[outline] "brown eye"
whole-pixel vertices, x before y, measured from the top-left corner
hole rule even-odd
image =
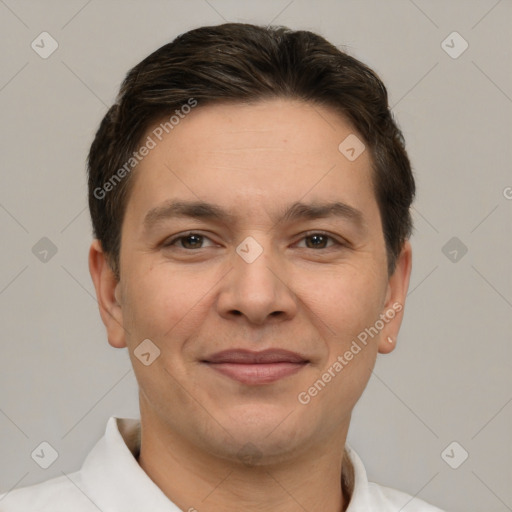
[[[317,248],[325,248],[327,247],[327,243],[330,238],[326,235],[320,234],[316,234],[305,237],[307,247],[310,248],[316,249]]]
[[[209,238],[200,234],[196,233],[189,233],[185,235],[176,236],[167,242],[163,244],[163,247],[175,247],[179,249],[185,249],[189,250],[205,248],[204,247],[205,242],[209,242],[211,246],[213,244]]]
[[[330,235],[326,233],[320,232],[310,232],[310,234],[306,234],[299,242],[298,246],[301,248],[314,249],[329,249],[337,247],[341,248],[345,247],[345,244],[340,242]]]
[[[190,249],[200,248],[200,245],[201,247],[203,241],[203,237],[200,235],[195,234],[191,234],[183,237],[181,237],[181,244],[183,248]]]

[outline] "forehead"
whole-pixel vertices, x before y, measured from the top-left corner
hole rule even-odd
[[[376,210],[371,177],[371,159],[368,151],[364,150],[355,159],[347,157],[345,140],[361,145],[354,148],[359,152],[363,146],[361,138],[344,118],[332,109],[309,103],[285,99],[272,99],[249,104],[219,104],[196,107],[171,125],[166,118],[149,128],[141,142],[151,139],[155,146],[137,166],[127,212],[142,216],[150,209],[173,198],[210,200],[236,208],[243,214],[261,207],[267,212],[272,208],[282,209],[282,204],[296,202],[341,201],[363,210]]]
[[[310,103],[289,99],[272,99],[249,103],[230,103],[199,106],[169,131],[163,134],[166,147],[180,149],[195,149],[195,151],[187,151],[181,155],[181,160],[189,162],[207,157],[213,166],[216,161],[242,163],[247,150],[254,155],[261,152],[253,162],[255,166],[263,161],[279,163],[280,157],[290,159],[295,155],[305,159],[303,164],[316,166],[330,157],[339,157],[338,148],[341,136],[356,133],[345,118],[333,110]],[[165,127],[165,118],[161,124],[151,128],[148,133],[152,134],[160,127]],[[242,168],[252,169],[250,160]]]

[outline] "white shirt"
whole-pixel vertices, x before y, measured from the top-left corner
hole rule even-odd
[[[101,438],[88,455],[81,469],[68,475],[64,475],[33,486],[12,490],[0,496],[0,512],[182,512],[174,503],[170,501],[139,465],[135,457],[138,452],[137,435],[141,420],[111,417],[108,421],[105,435]],[[347,512],[442,512],[441,510],[399,491],[368,482],[366,472],[360,458],[351,448],[347,447],[347,451],[354,468],[354,488]],[[194,507],[200,512],[200,503],[191,503],[190,508]]]

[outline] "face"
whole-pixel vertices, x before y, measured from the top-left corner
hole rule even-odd
[[[111,275],[97,242],[91,249],[91,269],[111,345],[128,348],[140,389],[141,413],[147,424],[168,431],[200,448],[227,459],[237,457],[252,442],[262,460],[295,455],[346,435],[351,412],[366,385],[378,353],[392,350],[399,328],[410,271],[410,247],[407,242],[392,277],[387,275],[386,250],[379,211],[372,187],[369,152],[365,149],[354,161],[337,148],[354,130],[342,117],[325,107],[284,99],[245,104],[198,106],[167,135],[153,148],[137,167],[122,227],[119,283]],[[161,353],[151,364],[144,365],[136,355],[142,340],[152,340],[143,352]]]

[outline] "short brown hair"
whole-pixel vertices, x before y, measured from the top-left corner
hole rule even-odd
[[[89,205],[95,237],[99,239],[115,275],[120,278],[119,259],[121,240],[121,228],[133,178],[131,174],[125,178],[126,164],[140,145],[143,135],[154,123],[194,100],[199,105],[227,102],[250,102],[274,98],[297,99],[332,108],[344,116],[363,139],[371,154],[373,186],[382,220],[382,227],[387,251],[388,273],[392,274],[404,242],[413,233],[410,206],[414,198],[415,184],[403,137],[388,106],[387,90],[375,72],[353,57],[340,50],[317,34],[307,31],[294,31],[284,27],[267,27],[236,23],[227,23],[221,25],[197,28],[179,36],[173,41],[161,47],[138,64],[126,75],[116,101],[103,118],[90,149],[88,160]]]

